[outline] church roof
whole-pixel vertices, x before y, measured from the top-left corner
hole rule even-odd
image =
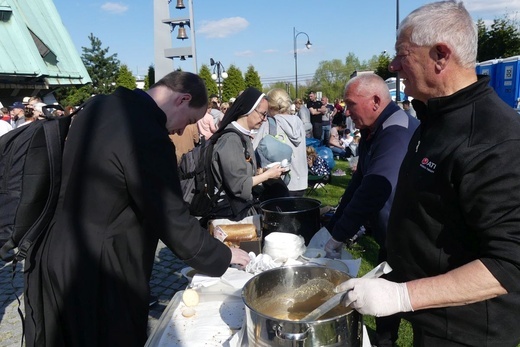
[[[0,0],[0,89],[9,89],[16,85],[22,89],[53,89],[59,86],[81,85],[92,82],[83,63],[67,30],[64,26],[56,8],[52,0]]]

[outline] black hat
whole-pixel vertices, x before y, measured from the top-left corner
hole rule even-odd
[[[244,116],[248,115],[257,107],[260,102],[265,96],[265,94],[258,90],[252,87],[249,87],[242,93],[237,97],[235,101],[230,108],[226,112],[224,117],[220,123],[218,132],[222,131],[227,125],[236,120]]]

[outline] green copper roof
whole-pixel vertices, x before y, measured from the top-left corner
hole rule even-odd
[[[52,0],[0,0],[0,84],[17,83],[33,83],[44,82],[49,88],[66,85],[81,85],[92,82],[90,78]]]

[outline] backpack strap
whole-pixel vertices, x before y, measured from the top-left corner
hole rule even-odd
[[[270,135],[284,143],[286,142],[286,135],[283,131],[279,134],[278,135],[277,128],[277,122],[275,117],[267,117],[269,124],[269,135]]]
[[[19,261],[25,259],[29,250],[32,245],[38,238],[43,229],[47,228],[54,215],[55,210],[59,196],[59,192],[61,184],[63,145],[73,117],[84,108],[86,104],[90,102],[92,98],[82,104],[67,116],[61,117],[47,117],[43,124],[43,129],[46,142],[50,176],[49,195],[43,210],[38,218],[25,234],[19,243],[15,258]]]
[[[214,140],[212,136],[212,139],[214,144],[216,143],[219,138],[223,135],[227,133],[233,133],[237,134],[241,141],[244,149],[244,153],[246,161],[251,162],[251,156],[247,149],[247,143],[245,137],[244,139],[244,134],[233,128],[228,128],[226,129],[225,129],[220,133],[218,135]]]
[[[216,136],[214,134],[211,138],[211,143],[210,145],[214,146],[220,137],[225,134],[230,133],[235,133],[240,139],[244,148],[244,152],[245,160],[253,165],[253,162],[250,153],[248,152],[246,140],[241,132],[233,128],[226,128]],[[206,161],[206,175],[208,183],[208,188],[210,192],[214,192],[215,188],[215,184],[211,170],[213,154],[213,147],[210,154],[209,153],[205,159]],[[224,184],[221,184],[217,191],[211,198],[211,203],[213,207],[224,190]]]
[[[277,126],[276,119],[273,117],[267,117],[269,124],[269,134],[275,137],[276,137],[277,133]]]
[[[42,213],[20,241],[16,257],[20,260],[25,258],[30,247],[42,230],[47,227],[54,214],[54,211],[58,200],[61,181],[62,149],[62,142],[60,130],[60,125],[58,120],[48,120],[43,124],[43,128],[46,141],[49,164],[50,176],[50,185],[48,198]]]

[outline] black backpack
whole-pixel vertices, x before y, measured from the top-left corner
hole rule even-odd
[[[215,134],[208,140],[201,139],[200,144],[192,150],[182,155],[179,165],[179,176],[184,200],[190,204],[190,214],[194,216],[203,217],[207,217],[210,212],[215,205],[223,189],[222,185],[215,193],[215,182],[211,170],[214,145],[220,136],[232,132],[237,134],[241,139],[245,154],[246,160],[251,160],[250,156],[247,150],[247,145],[246,141],[241,133],[234,129],[228,128],[219,133]]]
[[[74,113],[68,116],[50,118],[34,121],[27,125],[16,128],[0,137],[0,258],[5,261],[19,261],[24,260],[31,246],[47,228],[54,214],[59,194],[61,179],[62,152],[65,140]]]

